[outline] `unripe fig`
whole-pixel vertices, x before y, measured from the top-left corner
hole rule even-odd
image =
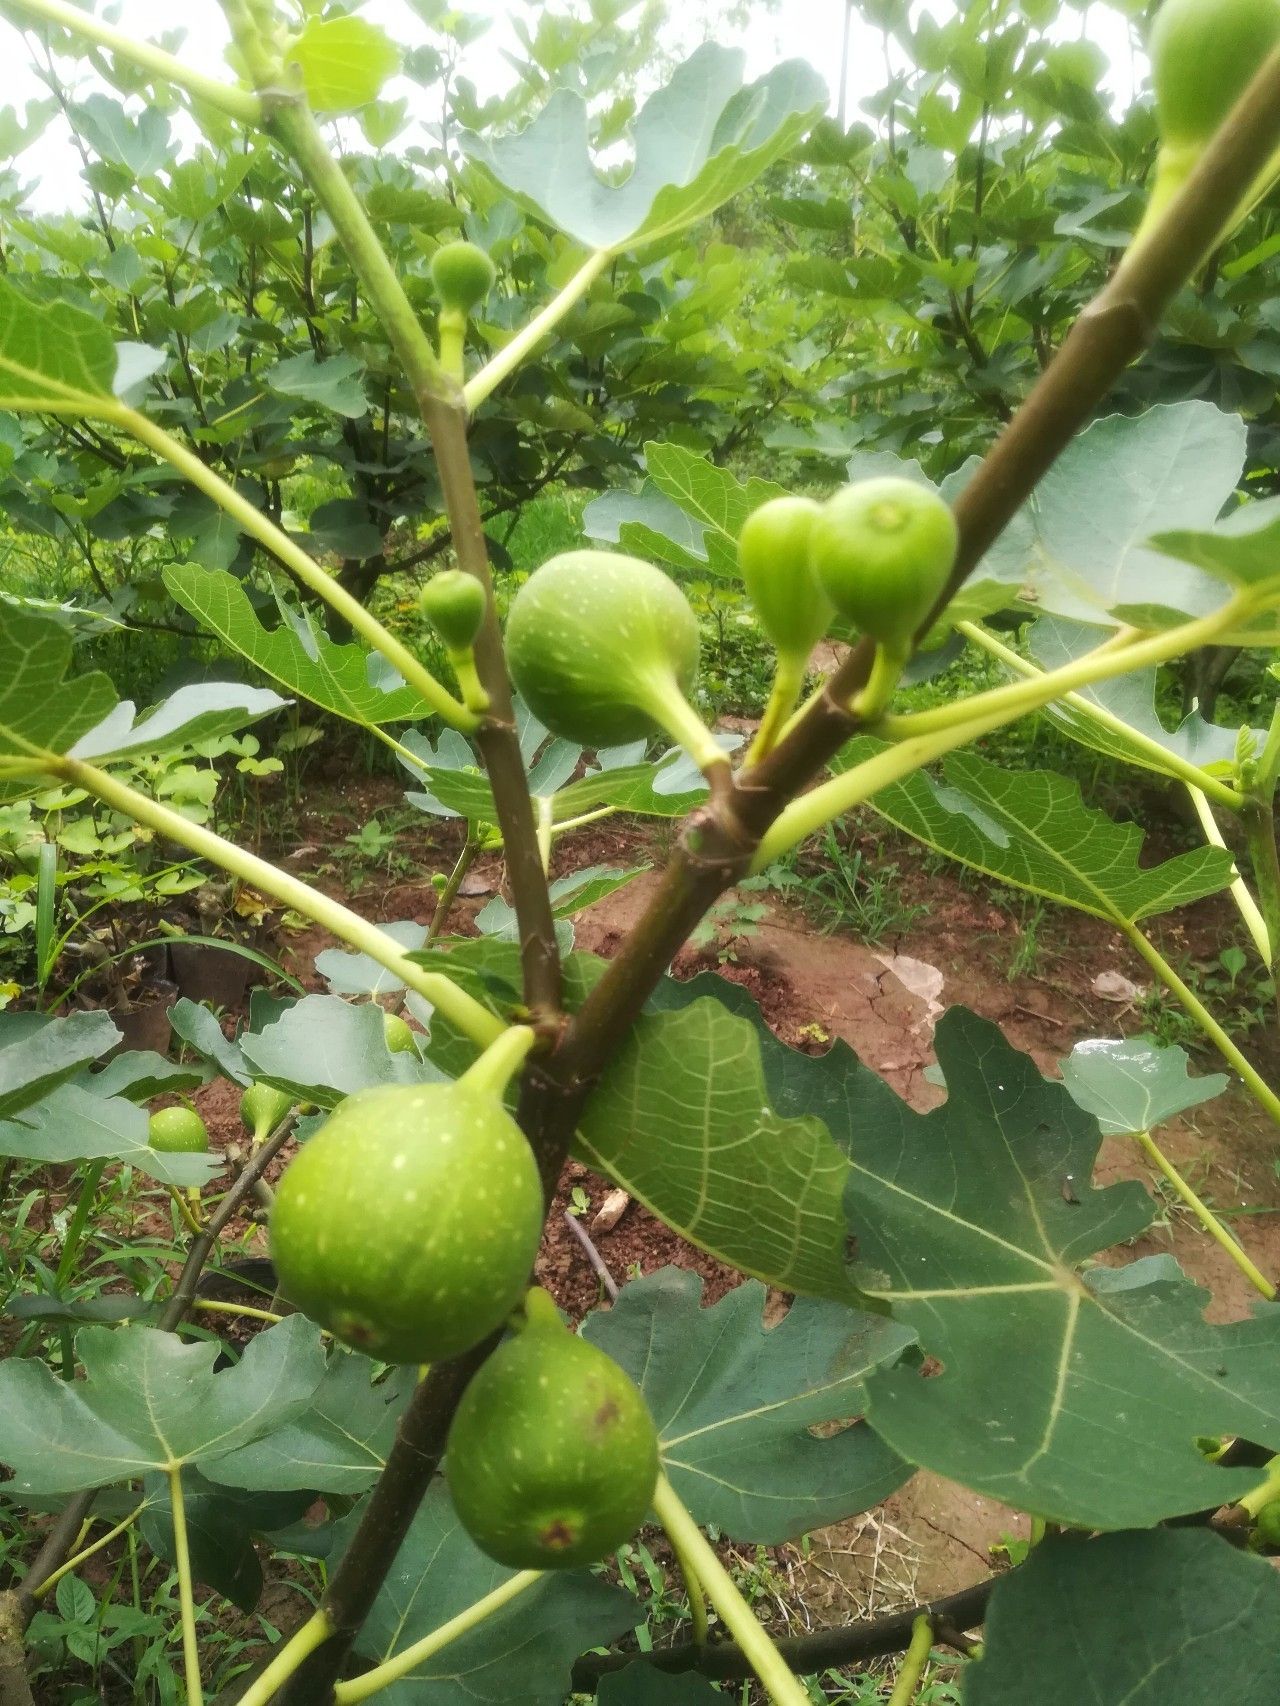
[[[391,1085],[364,1090],[344,1100],[290,1162],[277,1189],[269,1221],[271,1254],[283,1294],[311,1318],[359,1351],[391,1363],[425,1363],[459,1354],[499,1326],[521,1299],[539,1242],[544,1205],[537,1166],[527,1141],[495,1092],[460,1082],[449,1084]]]
[[[209,1135],[202,1117],[190,1106],[178,1105],[161,1109],[150,1115],[148,1141],[152,1149],[165,1153],[207,1153],[209,1149]]]
[[[700,647],[697,619],[682,592],[662,570],[633,557],[588,548],[556,556],[537,569],[512,601],[506,631],[506,650],[513,683],[530,709],[554,733],[587,747],[622,745],[671,726],[673,711],[688,711],[686,696],[696,677]]]
[[[383,1016],[384,1036],[388,1050],[392,1053],[418,1053],[417,1044],[413,1030],[400,1015],[384,1011]]]
[[[1272,49],[1280,42],[1280,0],[1163,0],[1150,33],[1149,51],[1162,145],[1200,147],[1214,134]]]
[[[959,547],[956,525],[949,507],[936,492],[897,476],[872,478],[839,489],[822,507],[811,533],[811,565],[818,581],[838,611],[892,655],[905,655],[912,637],[945,586]]]
[[[1254,1531],[1259,1541],[1269,1549],[1280,1550],[1280,1500],[1273,1500],[1259,1510],[1254,1520]]]
[[[450,651],[461,651],[472,647],[484,621],[487,604],[485,589],[475,577],[463,570],[449,569],[436,574],[422,588],[418,600],[420,610]]]
[[[600,1349],[565,1329],[545,1291],[530,1293],[527,1322],[484,1363],[466,1389],[447,1437],[445,1475],[457,1515],[475,1543],[493,1559],[512,1568],[548,1569],[582,1566],[608,1555],[635,1533],[649,1510],[658,1474],[658,1446],[654,1425],[641,1392],[627,1374]]]
[[[247,1088],[241,1098],[239,1109],[242,1124],[252,1133],[255,1140],[260,1141],[267,1135],[286,1117],[293,1105],[292,1099],[286,1092],[256,1081]]]
[[[467,314],[486,297],[496,278],[496,270],[490,256],[470,241],[458,240],[441,246],[431,258],[430,273],[435,289],[445,309]]]
[[[807,658],[816,643],[825,635],[835,614],[834,607],[814,575],[810,559],[811,537],[822,506],[804,496],[783,496],[768,501],[746,518],[739,540],[739,562],[749,597],[765,632],[781,655]]]

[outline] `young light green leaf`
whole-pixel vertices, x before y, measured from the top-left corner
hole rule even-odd
[[[325,407],[346,418],[358,419],[368,413],[368,402],[362,386],[363,366],[352,354],[338,354],[322,362],[309,352],[285,359],[264,371],[261,377],[268,389],[283,397],[299,399]],[[320,29],[331,27],[320,23]]]
[[[117,1096],[136,1103],[146,1102],[163,1093],[183,1092],[199,1088],[211,1075],[210,1068],[174,1062],[152,1050],[117,1053],[101,1070],[82,1074],[78,1081],[82,1087],[100,1097]]]
[[[24,1107],[14,1118],[0,1120],[0,1153],[47,1163],[106,1158],[123,1162],[168,1185],[203,1186],[224,1164],[219,1154],[161,1152],[150,1148],[147,1112],[133,1103],[116,1096],[106,1097],[75,1083],[60,1084],[40,1100]]]
[[[325,979],[332,994],[375,997],[400,992],[406,985],[386,968],[365,954],[336,949],[326,949],[315,957],[315,969]],[[427,935],[427,926],[410,921],[396,921],[380,924],[378,928],[409,952],[415,952],[422,947]]]
[[[459,140],[470,159],[486,168],[498,184],[588,247],[618,250],[671,235],[713,212],[793,146],[827,105],[827,90],[815,70],[802,60],[788,61],[752,85],[742,86],[743,51],[707,43],[675,70],[668,85],[649,98],[633,125],[635,164],[623,183],[611,183],[599,175],[590,156],[587,108],[583,97],[566,89],[556,90],[535,120],[518,134],[490,139],[466,131]]]
[[[1247,1555],[1205,1529],[1184,1529],[1104,1535],[1084,1545],[1074,1537],[1053,1538],[1033,1549],[1028,1561],[998,1583],[988,1609],[981,1656],[965,1668],[965,1706],[1119,1706],[1170,1706],[1220,1700],[1235,1706],[1267,1706],[1280,1696],[1280,1579],[1269,1561]]]
[[[400,52],[381,28],[359,17],[338,17],[326,20],[313,16],[286,49],[286,65],[299,68],[308,103],[313,111],[329,113],[352,112],[376,100],[386,82],[400,69]]]
[[[848,1164],[823,1122],[809,1114],[790,1119],[776,1111],[765,1078],[756,1026],[715,1000],[703,998],[678,1010],[643,1015],[604,1075],[581,1117],[574,1152],[644,1203],[683,1236],[741,1270],[788,1289],[853,1303],[857,1296],[845,1272],[845,1231],[840,1204]]]
[[[287,702],[272,691],[223,682],[207,682],[179,688],[168,699],[137,717],[133,702],[121,700],[101,722],[81,737],[69,751],[72,757],[94,761],[139,753],[161,754],[196,742],[234,733],[283,707]]]
[[[859,1416],[864,1406],[864,1376],[874,1368],[897,1360],[914,1335],[884,1316],[867,1315],[826,1300],[797,1298],[780,1324],[766,1331],[761,1320],[767,1289],[753,1280],[737,1287],[711,1307],[701,1308],[702,1280],[692,1272],[671,1267],[624,1286],[613,1309],[589,1314],[582,1333],[620,1363],[640,1385],[659,1432],[664,1471],[697,1520],[736,1540],[773,1544],[870,1508],[904,1482],[912,1471],[860,1421],[824,1439],[809,1430]]]
[[[96,671],[67,680],[73,642],[72,634],[57,621],[8,604],[0,606],[0,758],[25,758],[47,752],[63,754],[106,717],[118,698],[108,676]],[[21,784],[0,779],[0,800],[15,791]],[[38,773],[38,758],[33,758],[33,775]]]
[[[392,1053],[386,1045],[383,1010],[372,1001],[353,1005],[333,995],[306,995],[261,1031],[242,1033],[238,1046],[257,1079],[323,1108],[332,1108],[354,1092],[380,1084],[424,1082],[440,1077],[438,1072],[411,1052]]]
[[[1079,694],[1170,754],[1214,775],[1230,775],[1234,770],[1239,730],[1208,722],[1194,709],[1171,731],[1165,728],[1156,708],[1157,671],[1138,671],[1079,689]],[[1173,774],[1146,745],[1127,740],[1123,731],[1109,727],[1060,701],[1047,706],[1044,713],[1076,741],[1091,749],[1166,775]],[[1034,623],[1028,634],[1028,647],[1035,660],[1046,670],[1058,668],[1097,646],[1101,637],[1098,628],[1047,616]],[[1259,746],[1265,737],[1261,730],[1257,735]]]
[[[1161,531],[1150,540],[1150,545],[1167,556],[1189,563],[1234,586],[1280,589],[1280,498],[1271,498],[1239,507],[1208,531],[1180,530]]]
[[[1257,1483],[1258,1471],[1220,1469],[1198,1450],[1197,1437],[1236,1434],[1280,1450],[1280,1308],[1263,1304],[1251,1319],[1220,1328],[1204,1321],[1205,1296],[1167,1256],[1146,1258],[1119,1269],[1081,1266],[1095,1253],[1140,1234],[1152,1218],[1152,1203],[1136,1181],[1095,1190],[1090,1183],[1100,1141],[1097,1123],[1010,1045],[995,1025],[954,1007],[937,1026],[936,1049],[949,1094],[945,1105],[923,1116],[874,1083],[854,1109],[845,1205],[858,1253],[857,1279],[918,1334],[922,1349],[942,1365],[930,1378],[905,1366],[871,1373],[866,1382],[870,1425],[901,1455],[991,1497],[1058,1522],[1107,1530],[1152,1524],[1174,1515],[1232,1502]]]
[[[96,403],[112,400],[117,361],[115,343],[102,319],[67,302],[36,303],[25,295],[9,280],[0,280],[0,408],[38,407],[40,403],[82,403],[89,412]]]
[[[1186,1051],[1175,1045],[1161,1045],[1148,1037],[1122,1040],[1096,1039],[1078,1042],[1062,1065],[1062,1079],[1076,1104],[1096,1118],[1104,1135],[1125,1135],[1150,1131],[1160,1124],[1223,1093],[1231,1080],[1223,1073],[1190,1078]]]
[[[303,1410],[324,1374],[325,1362],[318,1328],[296,1315],[254,1337],[235,1366],[215,1373],[220,1347],[214,1343],[185,1344],[174,1335],[143,1326],[84,1328],[75,1343],[86,1377],[73,1383],[61,1380],[44,1364],[26,1358],[0,1366],[0,1458],[15,1471],[8,1488],[16,1495],[69,1492],[133,1478],[182,1463],[207,1463],[286,1423]]]
[[[644,559],[664,563],[689,575],[738,579],[737,540],[747,516],[769,499],[782,495],[785,488],[756,476],[742,484],[729,469],[713,465],[707,458],[679,445],[653,442],[644,446],[648,479],[639,495],[615,491],[591,503],[584,514],[584,528],[593,538],[616,544]]]
[[[365,727],[414,720],[432,715],[432,709],[411,689],[401,683],[386,691],[370,677],[370,656],[360,645],[334,643],[302,614],[269,630],[262,625],[242,584],[229,572],[181,564],[165,568],[164,581],[171,595],[209,631],[292,692],[309,699],[334,714]]]
[[[170,1011],[170,1026],[175,1035],[188,1044],[203,1058],[217,1067],[222,1074],[234,1082],[247,1087],[253,1076],[236,1043],[225,1036],[216,1017],[208,1007],[181,997]]]
[[[1097,420],[1076,437],[1037,486],[1034,495],[971,577],[976,590],[990,577],[1005,586],[1008,603],[1020,585],[1030,589],[1038,611],[1096,625],[1109,618],[1155,627],[1211,612],[1224,602],[1222,583],[1194,568],[1174,569],[1164,547],[1153,548],[1150,536],[1163,528],[1209,528],[1234,492],[1245,457],[1244,422],[1205,401],[1160,404],[1137,417],[1116,415]]]
[[[10,1120],[26,1107],[41,1100],[63,1082],[76,1076],[87,1064],[106,1054],[121,1036],[108,1014],[101,1012],[80,1012],[55,1020],[31,1013],[0,1012],[0,1120]]]
[[[511,1706],[558,1706],[568,1696],[572,1663],[584,1650],[607,1643],[644,1619],[639,1602],[584,1570],[550,1572],[523,1594],[380,1695],[391,1706]],[[442,1481],[437,1479],[423,1502],[357,1641],[357,1649],[375,1663],[414,1643],[510,1579],[512,1572],[483,1555],[458,1523]],[[344,1547],[359,1513],[340,1529],[336,1543]]]
[[[356,1494],[368,1489],[382,1469],[401,1412],[418,1380],[417,1368],[398,1368],[376,1386],[370,1383],[374,1365],[356,1353],[336,1357],[302,1414],[271,1433],[206,1465],[205,1473],[213,1482],[253,1490],[311,1490],[336,1494]]]
[[[1118,824],[1097,808],[1085,806],[1077,783],[1049,772],[1007,772],[973,754],[957,753],[943,761],[941,784],[922,772],[878,791],[870,802],[876,811],[928,846],[1005,882],[1116,923],[1134,923],[1220,891],[1232,881],[1233,865],[1229,852],[1209,845],[1144,868],[1138,864],[1144,836],[1136,823]],[[845,770],[884,749],[884,742],[859,736],[842,750],[832,769]]]

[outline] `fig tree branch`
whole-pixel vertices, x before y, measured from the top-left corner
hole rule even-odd
[[[794,1674],[805,1676],[907,1650],[917,1618],[926,1617],[934,1628],[944,1626],[961,1632],[982,1624],[990,1596],[1000,1578],[994,1576],[956,1593],[872,1620],[828,1629],[804,1636],[778,1638],[774,1645]],[[693,1672],[717,1681],[738,1681],[753,1675],[750,1660],[734,1641],[704,1646],[690,1640],[643,1655],[633,1652],[584,1655],[573,1667],[573,1689],[594,1694],[601,1678],[641,1661],[666,1674]]]

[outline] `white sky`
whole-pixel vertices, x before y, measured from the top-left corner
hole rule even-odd
[[[784,57],[809,58],[830,85],[834,111],[845,0],[781,0],[776,13],[760,13],[732,44],[746,49],[748,78],[758,77]],[[157,36],[183,19],[189,33],[180,55],[211,74],[222,67],[227,30],[218,0],[119,0],[117,27],[137,36]],[[52,210],[81,204],[85,198],[78,159],[64,125],[57,123],[20,159],[19,170],[33,185],[30,201],[37,208]],[[529,17],[528,8],[501,0],[459,0],[458,11],[492,19],[492,27],[463,57],[462,68],[484,96],[508,86],[512,76],[501,49],[518,49],[508,21],[511,14]],[[1094,4],[1084,13],[1065,11],[1057,34],[1066,38],[1084,34],[1104,50],[1112,64],[1107,92],[1126,104],[1143,69],[1132,53],[1128,23],[1106,5]],[[0,103],[20,106],[47,93],[30,66],[27,45],[0,19]],[[884,75],[879,36],[855,16],[849,71],[848,114],[856,118],[858,102],[882,88]],[[393,38],[407,45],[426,40],[424,26],[401,0],[368,0],[363,15],[384,25]],[[688,46],[699,40],[697,0],[672,0],[674,40],[683,32]],[[951,0],[928,0],[930,10],[940,17],[952,12]]]

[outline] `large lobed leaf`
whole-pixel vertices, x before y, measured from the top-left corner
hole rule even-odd
[[[128,1480],[183,1464],[204,1464],[282,1425],[304,1409],[324,1374],[325,1363],[318,1328],[296,1315],[253,1338],[236,1366],[215,1373],[216,1343],[184,1344],[174,1335],[143,1326],[84,1328],[75,1343],[86,1376],[69,1384],[36,1360],[10,1361],[0,1368],[0,1457],[14,1472],[9,1488],[15,1495],[62,1493]]]
[[[1137,1526],[1236,1499],[1257,1482],[1257,1473],[1217,1468],[1197,1449],[1197,1437],[1235,1433],[1280,1450],[1280,1307],[1262,1305],[1251,1319],[1220,1328],[1204,1322],[1205,1297],[1167,1257],[1146,1258],[1121,1269],[1085,1265],[1094,1253],[1140,1234],[1153,1216],[1147,1193],[1133,1181],[1096,1191],[1089,1184],[1100,1140],[1097,1124],[985,1021],[953,1008],[937,1027],[936,1048],[948,1090],[948,1102],[927,1115],[916,1114],[886,1090],[873,1090],[854,1105],[846,1205],[863,1288],[888,1303],[942,1368],[931,1376],[905,1365],[867,1377],[871,1425],[904,1457],[1024,1510],[1089,1529]]]
[[[1236,1706],[1270,1706],[1280,1695],[1280,1580],[1270,1563],[1239,1552],[1211,1532],[1184,1530],[1111,1534],[1089,1542],[1077,1537],[1054,1538],[1035,1548],[1028,1562],[997,1585],[987,1614],[981,1658],[966,1668],[964,1699],[971,1706],[1196,1706],[1218,1700]]]
[[[362,727],[427,718],[432,709],[410,688],[402,683],[384,688],[371,672],[371,657],[360,645],[335,643],[303,616],[282,621],[271,631],[262,625],[241,582],[225,570],[205,569],[192,564],[174,564],[164,570],[166,589],[202,626],[287,689]]]
[[[582,1331],[624,1367],[641,1387],[659,1432],[664,1471],[697,1520],[737,1540],[773,1544],[869,1508],[902,1484],[912,1471],[861,1422],[864,1378],[873,1368],[896,1361],[913,1338],[909,1330],[883,1316],[867,1315],[826,1300],[796,1299],[781,1323],[766,1331],[761,1318],[767,1291],[756,1281],[740,1285],[711,1307],[700,1307],[702,1281],[692,1272],[670,1267],[624,1287],[613,1309],[589,1314]],[[810,1429],[841,1421],[852,1424],[824,1439]]]
[[[1145,868],[1137,862],[1144,836],[1137,824],[1118,824],[1101,811],[1085,805],[1077,783],[1049,772],[1008,772],[976,755],[956,752],[942,762],[942,783],[922,771],[878,791],[869,802],[877,811],[917,839],[951,857],[1006,882],[1117,923],[1133,923],[1220,891],[1232,881],[1233,863],[1225,849],[1206,846]],[[861,735],[844,748],[832,768],[846,770],[886,749],[884,742]]]
[[[634,1599],[584,1570],[550,1572],[518,1598],[378,1695],[389,1706],[495,1706],[559,1706],[568,1694],[572,1662],[586,1649],[605,1644],[643,1620],[643,1610]],[[497,1588],[514,1573],[482,1554],[458,1523],[442,1481],[437,1480],[421,1505],[357,1640],[357,1650],[376,1663],[407,1647]],[[345,1543],[359,1517],[355,1515],[339,1531],[338,1544]]]
[[[517,134],[491,140],[465,131],[459,141],[470,159],[483,166],[498,183],[570,235],[590,247],[616,250],[671,235],[708,215],[794,145],[827,105],[827,91],[816,71],[803,60],[787,61],[753,84],[742,87],[743,51],[707,43],[675,70],[669,83],[649,98],[633,125],[635,165],[621,183],[601,177],[590,157],[587,103],[570,89],[556,90],[535,120]]]

